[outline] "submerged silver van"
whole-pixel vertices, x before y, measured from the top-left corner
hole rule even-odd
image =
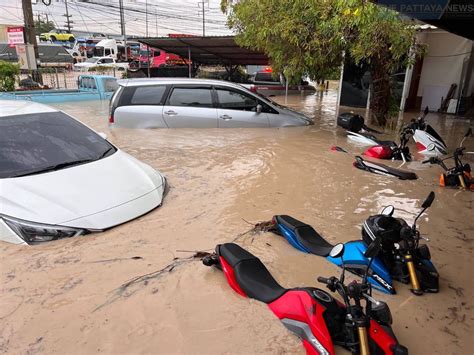
[[[282,106],[268,99],[250,91],[241,85],[229,82],[216,80],[175,78],[153,78],[149,79],[131,79],[118,81],[119,87],[110,101],[109,125],[113,127],[136,128],[224,128],[247,127],[271,127],[304,126],[313,124],[312,120],[303,114]]]

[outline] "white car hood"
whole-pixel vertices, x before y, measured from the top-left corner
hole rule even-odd
[[[49,224],[91,229],[105,229],[125,222],[145,213],[161,204],[164,187],[164,178],[154,169],[119,150],[112,155],[97,161],[52,172],[29,176],[4,179],[0,179],[0,214],[28,221]]]
[[[98,63],[84,62],[80,62],[82,63],[78,63],[74,64],[74,67],[87,67],[96,66],[97,64]]]

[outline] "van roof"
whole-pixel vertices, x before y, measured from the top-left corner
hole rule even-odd
[[[242,86],[240,84],[234,83],[228,81],[207,79],[183,78],[136,78],[134,79],[130,79],[118,80],[118,84],[122,86],[141,86],[163,84],[161,85],[174,84],[192,84],[215,85],[222,85],[232,87],[236,87],[241,88]]]

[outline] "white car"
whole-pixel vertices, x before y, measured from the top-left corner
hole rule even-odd
[[[147,78],[145,79],[130,79],[118,81],[119,87],[115,92],[110,103],[109,125],[113,127],[136,128],[222,128],[306,126],[314,124],[312,119],[299,112],[292,110],[256,93],[250,91],[241,85],[225,81],[202,79],[176,78]]]
[[[123,71],[128,69],[128,63],[121,63],[117,62],[114,58],[110,57],[91,57],[84,61],[79,63],[74,64],[73,70],[78,71],[88,71],[94,67],[115,67],[119,71]]]
[[[166,179],[161,173],[120,150],[107,141],[104,137],[63,112],[42,104],[20,100],[0,100],[0,240],[17,244],[32,244],[81,235],[104,230],[131,220],[152,210],[162,204],[166,186]]]

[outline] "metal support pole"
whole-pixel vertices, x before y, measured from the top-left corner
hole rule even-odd
[[[336,108],[336,118],[338,117],[339,113],[340,103],[341,99],[342,87],[344,71],[344,65],[345,53],[343,53],[341,66],[340,73],[340,77],[338,90]]]
[[[191,49],[189,45],[188,47],[188,70],[189,78],[193,77],[192,76],[191,59]]]
[[[59,83],[58,70],[59,69],[55,68],[55,72],[56,84],[56,89],[59,89]]]

